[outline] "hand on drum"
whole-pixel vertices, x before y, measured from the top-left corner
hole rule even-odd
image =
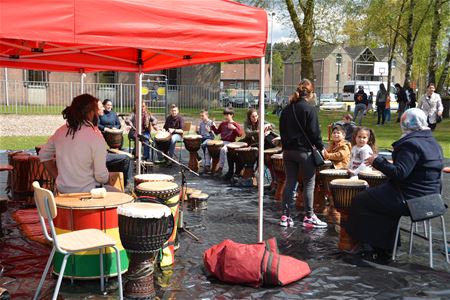
[[[354,170],[348,169],[347,172],[350,176],[355,176],[356,174],[356,172]]]
[[[364,161],[367,166],[371,166],[373,162],[377,157],[378,155],[375,153],[374,153],[370,156]]]

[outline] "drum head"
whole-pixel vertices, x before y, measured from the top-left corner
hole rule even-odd
[[[205,193],[193,193],[195,194],[191,194],[189,198],[192,200],[193,199],[201,200],[205,200],[209,198],[209,195]]]
[[[169,132],[163,131],[158,131],[155,135],[155,139],[158,140],[167,140],[170,136],[171,134]]]
[[[219,146],[223,145],[223,141],[219,140],[208,140],[207,142],[207,146]]]
[[[335,179],[330,182],[330,185],[346,187],[359,187],[368,186],[368,184],[365,180],[353,179]]]
[[[171,215],[171,211],[169,207],[165,205],[157,203],[139,202],[130,203],[119,206],[117,210],[118,215],[121,215],[133,218],[137,218],[146,219],[150,218],[159,219],[163,217],[167,217]]]
[[[282,152],[282,148],[280,147],[275,147],[273,148],[272,148],[264,150],[264,153],[267,154],[277,154]]]
[[[187,135],[182,138],[186,140],[191,140],[202,139],[202,136],[200,135]]]
[[[276,160],[281,160],[283,159],[283,155],[281,153],[279,154],[273,154],[271,157],[271,159]]]
[[[186,188],[185,194],[187,195],[196,194],[200,194],[201,192],[202,191],[197,189],[191,188]]]
[[[381,172],[377,170],[373,170],[371,171],[363,171],[359,172],[358,176],[361,177],[371,177],[380,178],[384,178],[387,176]]]
[[[236,149],[236,152],[258,152],[258,148],[254,147],[244,147]]]
[[[122,130],[121,129],[113,128],[107,128],[107,127],[103,130],[106,132],[114,133],[119,134],[117,133],[122,133]]]
[[[237,149],[238,148],[247,147],[248,145],[247,143],[243,142],[234,142],[227,144],[228,149],[229,148],[233,148]]]
[[[167,182],[144,182],[138,185],[137,188],[143,191],[151,191],[160,192],[173,190],[178,188],[178,186],[175,182],[171,182],[165,181]]]
[[[153,182],[170,181],[174,181],[174,177],[170,175],[162,174],[157,174],[153,173],[155,174],[143,174],[135,175],[134,177],[135,181],[148,182]]]
[[[344,176],[348,175],[347,170],[335,169],[325,169],[320,171],[320,174],[327,176],[333,176],[335,175],[340,176]]]

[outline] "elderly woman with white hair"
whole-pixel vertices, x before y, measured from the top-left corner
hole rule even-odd
[[[403,133],[399,140],[393,143],[392,163],[375,153],[366,160],[366,164],[372,166],[386,175],[390,179],[385,183],[360,193],[354,197],[350,211],[349,219],[346,228],[349,235],[357,243],[354,250],[358,250],[363,257],[371,259],[375,258],[388,259],[393,248],[397,224],[400,217],[409,215],[409,211],[404,200],[441,192],[441,172],[444,164],[442,149],[433,136],[427,122],[427,117],[421,109],[411,108],[404,112],[401,117],[400,124]]]

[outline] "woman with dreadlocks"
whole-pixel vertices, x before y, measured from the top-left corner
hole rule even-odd
[[[56,186],[58,191],[62,193],[87,192],[94,188],[99,187],[108,182],[109,178],[109,174],[106,165],[106,144],[102,135],[97,126],[99,117],[98,112],[98,99],[88,94],[83,94],[74,98],[70,106],[66,107],[62,113],[63,117],[66,121],[66,124],[57,129],[42,148],[39,154],[40,159],[46,169],[56,180]],[[53,161],[56,156],[56,165]]]

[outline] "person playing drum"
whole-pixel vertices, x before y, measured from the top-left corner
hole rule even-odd
[[[129,156],[125,154],[111,153],[108,152],[106,155],[106,166],[109,172],[122,172],[124,177],[124,186],[127,187],[128,181],[132,176],[132,172],[133,168],[132,165],[132,161]],[[107,110],[105,103],[106,99],[103,103],[99,99],[98,106],[98,111],[99,121],[104,116]]]
[[[259,118],[258,113],[255,108],[250,108],[247,112],[247,117],[244,123],[244,129],[245,137],[241,141],[246,143],[250,146],[258,146],[259,126]],[[272,142],[273,138],[278,137],[273,131],[273,127],[270,123],[265,123],[264,128],[264,133],[265,137],[264,142],[264,149],[274,148],[276,146]]]
[[[99,119],[98,128],[103,132],[105,128],[113,128],[120,129],[121,125],[120,121],[116,112],[112,110],[113,106],[113,102],[109,99],[105,99],[102,104],[104,107],[104,114],[99,116]]]
[[[204,153],[204,161],[203,159],[204,172],[207,173],[210,171],[211,163],[211,156],[210,158],[209,152],[207,148],[207,142],[210,140],[214,140],[214,132],[212,131],[213,121],[209,119],[208,112],[208,110],[204,109],[200,111],[200,118],[201,120],[197,128],[196,132],[200,135],[202,136],[202,142],[201,147]]]
[[[183,131],[184,123],[184,119],[179,114],[179,110],[177,106],[178,105],[172,104],[171,106],[170,115],[166,118],[165,123],[163,128],[172,134],[170,147],[168,155],[173,158],[175,150],[176,142],[181,141],[182,141],[182,136],[179,132],[179,130]]]
[[[232,108],[226,107],[223,112],[225,120],[217,127],[214,123],[211,128],[215,134],[220,134],[222,141],[225,143],[220,152],[219,167],[216,173],[220,175],[223,169],[227,155],[227,144],[231,143],[236,141],[236,137],[243,135],[242,130],[239,124],[233,120],[234,112]]]
[[[332,130],[332,141],[329,145],[328,149],[324,149],[324,158],[331,161],[335,169],[347,169],[350,159],[351,149],[351,144],[345,140],[345,136],[346,132],[344,128],[339,125],[335,125]]]
[[[148,109],[146,104],[143,101],[142,106],[142,120],[141,118],[142,126],[142,133],[145,137],[150,138],[150,135],[152,128],[155,132],[157,129],[157,120],[151,113]],[[143,144],[143,155],[142,160],[149,160],[150,149],[149,147]],[[129,140],[134,140],[136,137],[136,133],[134,129],[130,129],[128,136]],[[130,121],[136,128],[136,109],[135,109],[131,116]]]
[[[94,188],[104,185],[109,181],[109,174],[106,164],[106,143],[100,131],[97,126],[98,122],[99,100],[89,94],[83,94],[74,98],[70,106],[66,107],[62,113],[66,123],[57,129],[55,133],[51,136],[46,144],[42,146],[39,155],[41,161],[51,176],[56,177],[56,184],[58,192],[65,193],[89,192]],[[104,186],[109,190],[115,190],[112,186]],[[56,156],[56,166],[53,160]]]
[[[349,166],[348,167],[348,172],[350,176],[356,179],[359,172],[364,171],[371,170],[371,167],[365,164],[365,160],[376,151],[376,141],[374,133],[372,129],[364,127],[357,127],[353,133],[352,142],[352,148]]]

